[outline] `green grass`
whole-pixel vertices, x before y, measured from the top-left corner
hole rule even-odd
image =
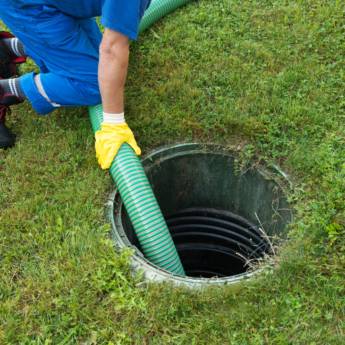
[[[27,104],[15,109],[9,123],[19,135],[15,149],[0,152],[0,344],[321,344],[343,344],[345,340],[345,101],[345,39],[344,2],[335,0],[283,1],[204,0],[180,10],[152,28],[132,48],[127,95],[127,118],[145,153],[159,144],[194,140],[217,143],[245,151],[241,155],[247,159],[277,163],[289,173],[295,187],[289,196],[296,211],[295,221],[291,228],[290,242],[279,253],[276,269],[245,285],[193,292],[162,285],[145,286],[131,276],[128,266],[128,253],[115,254],[108,236],[109,227],[103,215],[105,199],[112,187],[109,177],[97,168],[86,108],[62,110],[47,118],[38,118]]]

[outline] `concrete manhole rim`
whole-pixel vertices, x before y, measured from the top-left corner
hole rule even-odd
[[[130,242],[124,230],[121,219],[122,209],[122,203],[118,192],[115,188],[110,194],[106,204],[106,215],[111,224],[111,234],[116,250],[132,249],[133,253],[130,264],[133,271],[142,273],[145,281],[150,282],[169,282],[175,285],[195,288],[211,286],[236,284],[257,276],[265,269],[261,268],[236,275],[219,278],[209,278],[183,277],[172,274],[158,267],[147,260],[139,250],[139,249]],[[165,159],[170,159],[190,153],[206,153],[219,154],[234,157],[238,156],[238,152],[213,144],[187,143],[179,143],[181,144],[169,145],[157,148],[144,157],[143,161],[145,169],[149,168],[151,163],[158,159],[168,150],[177,151],[171,154]],[[291,189],[291,182],[288,177],[279,167],[275,166],[263,167],[261,166],[256,169],[264,179],[268,179],[275,182],[279,189],[286,195],[287,189]],[[179,149],[184,148],[182,152]],[[163,157],[160,162],[164,161]]]

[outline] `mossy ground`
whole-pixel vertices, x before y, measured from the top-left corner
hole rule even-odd
[[[345,344],[345,229],[345,97],[345,39],[344,2],[335,0],[271,1],[203,0],[180,10],[152,28],[133,45],[127,92],[127,119],[145,153],[157,145],[180,141],[213,142],[241,150],[244,159],[278,164],[289,173],[295,187],[289,196],[296,211],[289,242],[279,253],[276,269],[245,285],[192,292],[161,285],[147,287],[131,276],[128,266],[128,253],[115,254],[108,236],[109,226],[103,216],[105,199],[112,187],[110,178],[98,168],[94,156],[93,140],[86,109],[64,109],[47,118],[37,117],[27,103],[15,109],[9,123],[19,136],[15,149],[0,151],[0,344],[7,344]]]

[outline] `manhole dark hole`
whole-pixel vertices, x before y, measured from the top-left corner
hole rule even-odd
[[[270,252],[270,246],[260,229],[243,218],[230,212],[204,208],[193,208],[181,211],[167,218],[167,222],[187,275],[193,277],[202,277],[206,278],[231,276],[246,272],[249,263],[259,259]]]
[[[113,237],[119,247],[134,247],[136,252],[132,262],[135,269],[143,270],[147,279],[157,281],[165,280],[193,286],[208,283],[231,283],[252,276],[249,263],[253,263],[271,254],[273,238],[282,239],[286,236],[286,226],[291,220],[292,215],[278,177],[278,172],[261,168],[249,169],[243,172],[238,171],[234,155],[211,145],[182,144],[156,150],[142,161],[175,243],[188,277],[178,277],[161,270],[147,261],[141,252],[141,248],[122,204],[120,196],[114,191],[111,202],[111,218],[113,225]],[[286,181],[285,177],[280,176],[280,181]]]

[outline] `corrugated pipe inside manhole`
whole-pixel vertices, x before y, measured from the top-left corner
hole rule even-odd
[[[135,270],[142,270],[146,279],[152,281],[165,281],[194,287],[213,284],[232,284],[257,273],[251,269],[250,263],[254,263],[272,254],[272,243],[277,239],[283,239],[286,234],[286,226],[291,220],[292,214],[283,191],[276,180],[286,180],[286,176],[277,170],[258,168],[239,172],[236,168],[234,155],[230,152],[212,145],[188,144],[180,144],[155,150],[143,160],[145,169],[166,220],[187,275],[187,277],[172,275],[149,262],[142,253],[140,246],[121,201],[119,194],[114,190],[109,201],[109,212],[112,223],[112,236],[118,248],[133,247],[132,265]]]

